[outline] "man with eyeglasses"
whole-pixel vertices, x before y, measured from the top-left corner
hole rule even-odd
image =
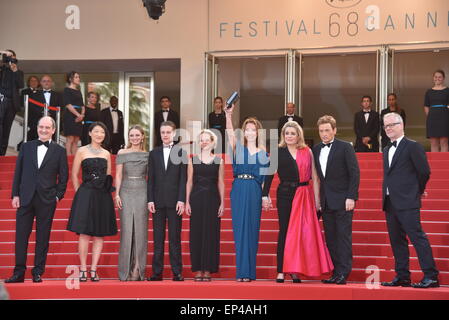
[[[403,120],[398,113],[389,113],[384,116],[384,127],[386,134],[390,140],[390,144],[383,149],[384,178],[383,183],[383,209],[385,213],[390,241],[395,259],[395,266],[396,276],[391,282],[382,282],[383,286],[395,287],[399,286],[421,288],[439,287],[438,274],[429,241],[421,226],[420,218],[421,198],[426,196],[425,188],[430,176],[430,168],[423,147],[415,141],[407,139],[404,135],[404,127]],[[411,285],[409,266],[409,250],[406,235],[410,239],[416,251],[424,277],[421,282]]]

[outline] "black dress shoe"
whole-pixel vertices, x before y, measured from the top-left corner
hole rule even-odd
[[[146,280],[151,281],[162,281],[163,279],[162,280],[162,275],[158,274],[154,274]]]
[[[37,274],[35,276],[34,274],[32,280],[34,283],[38,283],[42,282],[42,278],[41,275]]]
[[[5,280],[5,283],[23,283],[24,281],[24,275],[13,274],[13,276],[8,279]]]
[[[182,275],[180,274],[174,274],[173,277],[173,279],[171,280],[176,281],[184,281],[184,279]]]
[[[346,283],[346,277],[344,276],[340,276],[335,279],[335,284],[340,285],[345,285]]]
[[[381,282],[382,287],[383,286],[390,287],[395,287],[399,286],[406,287],[410,287],[411,285],[411,280],[409,279],[401,279],[397,277],[396,277],[390,282]]]
[[[415,288],[436,288],[440,286],[439,283],[438,279],[435,279],[425,278],[419,283],[412,284],[412,287]]]
[[[327,284],[333,284],[335,283],[337,278],[338,278],[338,275],[333,275],[331,278],[322,280],[321,279],[322,283]]]

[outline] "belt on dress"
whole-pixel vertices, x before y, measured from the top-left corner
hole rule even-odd
[[[236,178],[241,179],[247,180],[250,179],[255,179],[255,177],[249,174],[240,174],[236,176],[238,177]]]
[[[429,107],[447,107],[447,105],[432,105]]]
[[[292,188],[296,188],[301,186],[305,186],[309,185],[309,181],[301,182],[294,182],[284,181],[279,184],[282,186],[290,187]]]
[[[85,121],[82,123],[87,124],[92,124],[96,122],[94,121]]]
[[[133,179],[143,179],[146,177],[140,176],[129,176],[126,178]]]

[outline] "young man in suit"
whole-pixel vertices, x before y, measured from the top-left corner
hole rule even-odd
[[[170,259],[173,275],[173,281],[183,281],[182,272],[181,237],[182,215],[186,198],[187,164],[187,154],[178,145],[174,145],[173,141],[176,128],[173,122],[168,121],[162,123],[160,129],[160,133],[163,145],[155,148],[149,153],[148,170],[148,209],[153,215],[153,235],[154,239],[153,272],[152,276],[147,280],[152,281],[161,281],[162,277],[164,261],[164,247],[166,223],[168,219],[169,247]]]
[[[430,244],[426,235],[422,228],[420,219],[421,197],[426,195],[425,188],[430,176],[430,168],[423,147],[415,141],[407,139],[404,135],[404,129],[403,120],[398,113],[389,113],[384,116],[384,126],[386,134],[391,142],[383,151],[384,176],[383,187],[383,210],[385,211],[388,230],[395,260],[396,277],[390,282],[382,282],[383,286],[412,286],[416,288],[422,288],[439,287],[438,275]],[[409,251],[406,236],[408,236],[416,251],[424,277],[420,283],[411,284],[409,266]]]
[[[296,121],[302,128],[303,126],[303,118],[296,115],[295,112],[295,104],[290,102],[288,102],[286,108],[286,115],[283,116],[279,118],[278,123],[278,128],[279,136],[281,132],[284,125],[289,121]]]
[[[112,154],[117,154],[119,150],[123,147],[125,143],[124,136],[124,119],[123,114],[118,108],[118,98],[113,95],[110,99],[110,107],[102,110],[100,114],[101,121],[105,124],[109,132],[110,136],[109,149]]]
[[[335,138],[337,131],[335,119],[331,116],[325,115],[319,119],[317,123],[320,137],[322,142],[314,146],[313,151],[315,164],[320,181],[320,200],[326,241],[334,267],[334,272],[332,278],[322,281],[325,283],[346,284],[346,281],[352,269],[352,221],[355,202],[358,198],[358,191],[360,180],[360,171],[353,147],[349,143]]]
[[[12,192],[12,207],[17,210],[16,222],[15,255],[15,267],[13,276],[4,282],[9,283],[24,282],[28,243],[32,228],[34,217],[36,217],[36,241],[34,267],[32,271],[33,282],[42,282],[42,276],[44,272],[49,245],[50,233],[57,202],[63,199],[66,189],[68,177],[68,169],[66,152],[64,148],[51,141],[53,135],[55,131],[55,123],[53,119],[47,116],[40,119],[37,127],[39,140],[34,140],[23,144],[16,162]]]
[[[161,110],[155,113],[155,126],[156,142],[156,146],[160,146],[162,143],[160,128],[162,123],[167,121],[171,121],[175,124],[176,128],[180,128],[180,120],[179,116],[177,112],[171,109],[172,104],[171,99],[167,96],[162,96],[160,99]]]
[[[380,121],[379,114],[375,111],[371,109],[372,99],[370,96],[363,96],[361,103],[361,110],[355,114],[354,121],[354,131],[356,135],[355,150],[357,152],[379,152],[379,143],[378,139],[380,127]]]
[[[62,102],[60,94],[52,90],[53,84],[52,78],[48,75],[44,75],[40,80],[41,88],[43,89],[30,93],[29,97],[43,104],[54,107],[61,106]],[[31,101],[29,104],[29,108],[28,125],[29,129],[27,137],[28,141],[34,140],[38,138],[37,130],[37,126],[38,122],[44,115],[44,108],[40,106],[33,104]],[[48,114],[56,121],[56,111],[49,110]],[[55,141],[55,135],[53,135],[53,141]]]

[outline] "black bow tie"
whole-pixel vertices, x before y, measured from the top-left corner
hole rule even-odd
[[[397,147],[397,141],[392,141],[394,142],[390,142],[390,148],[392,146]]]
[[[38,146],[44,145],[45,146],[48,148],[50,143],[49,141],[44,142],[40,140],[38,140]]]
[[[118,110],[116,109],[112,109],[111,112],[118,112]]]
[[[168,113],[170,111],[168,110],[162,110],[163,113]]]
[[[51,90],[43,90],[43,93],[51,93]]]
[[[363,111],[364,114],[368,114],[372,111]]]
[[[321,145],[322,148],[327,147],[329,147],[330,148],[332,144],[332,142],[330,143],[326,143],[328,144],[322,143],[322,147]]]

